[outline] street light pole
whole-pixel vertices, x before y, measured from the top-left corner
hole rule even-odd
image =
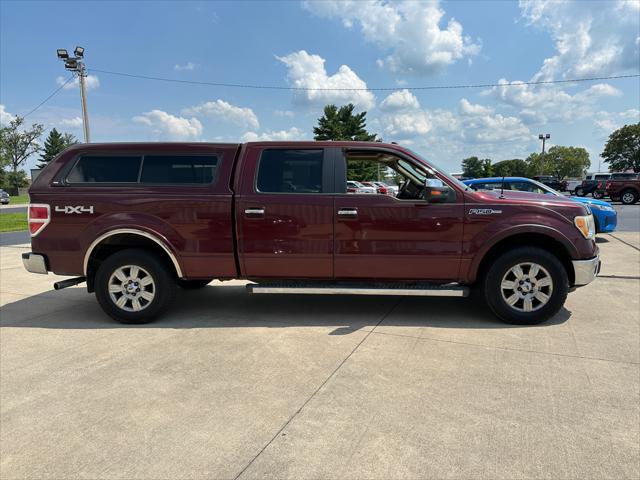
[[[87,106],[86,83],[87,72],[83,61],[84,55],[84,48],[77,46],[74,51],[75,57],[70,57],[66,49],[57,49],[57,57],[65,62],[65,68],[78,77],[81,97],[81,102],[83,121],[83,130],[85,143],[90,143],[90,134],[88,112]]]
[[[539,134],[539,139],[542,140],[542,150],[541,154],[542,154],[540,165],[540,174],[543,175],[544,173],[544,160],[545,148],[546,140],[550,139],[550,134],[548,133],[546,134]]]

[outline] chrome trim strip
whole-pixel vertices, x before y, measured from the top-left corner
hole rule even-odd
[[[109,237],[120,234],[133,234],[145,237],[157,243],[169,256],[175,268],[179,278],[184,278],[182,271],[176,257],[162,241],[150,233],[140,230],[128,228],[121,229],[116,229],[105,233],[93,241],[85,253],[83,264],[83,268],[84,276],[87,276],[87,272],[88,262],[92,251],[102,241]]]
[[[44,274],[48,274],[46,263],[45,259],[43,255],[36,254],[29,252],[22,254],[22,259],[23,265],[26,270],[31,273]]]
[[[575,277],[574,286],[581,286],[586,285],[592,282],[598,274],[600,269],[600,260],[599,255],[591,259],[585,260],[576,260],[572,261]]]
[[[468,296],[468,288],[462,287],[451,289],[387,289],[379,288],[329,287],[286,287],[251,285],[247,286],[251,293],[258,294],[299,294],[362,295],[379,295],[402,296],[431,296],[454,297],[464,297]]]
[[[249,209],[245,209],[244,213],[248,215],[264,215],[265,211],[265,209],[263,208],[247,208]]]

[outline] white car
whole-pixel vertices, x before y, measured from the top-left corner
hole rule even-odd
[[[366,194],[376,194],[378,190],[374,187],[370,187],[366,186],[359,182],[355,181],[347,181],[347,193]]]

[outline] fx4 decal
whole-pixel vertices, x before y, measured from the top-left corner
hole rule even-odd
[[[501,214],[503,210],[496,210],[489,208],[473,208],[469,210],[469,214],[474,215],[486,215]]]
[[[94,214],[94,207],[92,206],[87,207],[83,206],[66,206],[62,207],[60,206],[56,206],[54,211],[66,214],[80,214],[85,213]]]

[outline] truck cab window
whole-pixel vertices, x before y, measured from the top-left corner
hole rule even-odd
[[[320,149],[301,149],[297,150],[287,149],[265,149],[260,158],[257,176],[257,191],[264,193],[298,193],[302,194],[321,193],[323,188],[322,179],[322,169],[324,152]]]
[[[368,193],[374,193],[394,196],[400,200],[408,200],[412,201],[424,199],[426,182],[441,185],[442,181],[432,172],[422,166],[386,152],[368,151],[349,151],[345,153],[347,172],[347,193],[359,194]],[[455,201],[455,192],[451,188],[451,201]],[[354,188],[354,184],[372,190],[368,192],[362,188]],[[377,188],[379,183],[383,186]]]

